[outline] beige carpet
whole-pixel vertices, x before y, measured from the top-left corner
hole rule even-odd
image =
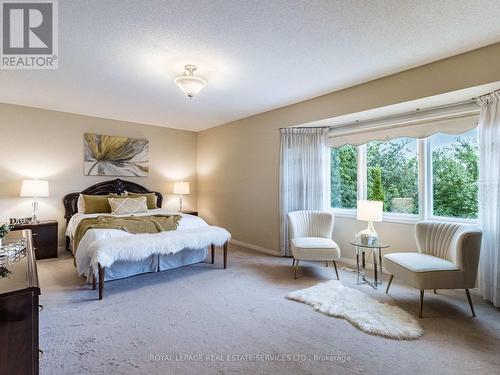
[[[397,341],[369,335],[360,331],[344,320],[320,314],[308,306],[283,298],[289,292],[334,278],[334,270],[317,263],[304,262],[299,279],[293,280],[290,260],[231,248],[228,270],[218,269],[207,263],[154,274],[149,274],[107,283],[104,301],[96,301],[97,294],[77,277],[70,257],[41,261],[38,265],[42,291],[41,302],[45,307],[40,319],[41,347],[46,353],[41,361],[41,373],[49,375],[64,374],[361,374],[495,374],[500,366],[500,312],[473,295],[478,318],[471,318],[464,293],[460,291],[444,291],[437,295],[427,294],[423,321],[424,337],[414,341]],[[366,285],[355,286],[355,273],[339,271],[341,279],[346,285],[362,291],[379,300],[394,303],[416,316],[418,309],[418,291],[394,282],[389,296]]]

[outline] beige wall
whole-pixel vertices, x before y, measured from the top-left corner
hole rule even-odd
[[[23,217],[31,215],[31,198],[18,198],[22,179],[35,177],[49,180],[51,193],[50,198],[40,198],[39,219],[58,219],[60,227],[60,247],[64,242],[63,232],[65,225],[62,199],[65,194],[79,191],[98,182],[115,178],[83,176],[83,134],[87,132],[147,139],[150,141],[150,169],[149,176],[144,178],[121,177],[145,186],[150,189],[159,191],[164,194],[164,207],[176,209],[178,205],[178,198],[171,194],[173,180],[183,179],[190,181],[192,193],[185,198],[185,209],[196,208],[196,172],[197,138],[196,133],[191,132],[98,118],[12,105],[0,104],[0,220],[12,217]]]
[[[500,80],[500,43],[487,47],[323,96],[237,121],[201,132],[198,137],[198,208],[201,215],[211,223],[227,227],[231,232],[234,239],[259,247],[276,251],[279,249],[278,187],[279,175],[279,128],[390,105],[476,86]],[[382,236],[393,245],[393,251],[411,250],[415,248],[412,225],[404,224],[383,223],[376,225]],[[361,224],[352,218],[336,218],[335,237],[343,250],[343,256],[352,258],[353,254],[348,242]]]

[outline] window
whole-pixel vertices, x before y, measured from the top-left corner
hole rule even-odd
[[[396,138],[389,141],[372,141],[357,147],[348,145],[331,149],[331,202],[333,208],[356,209],[356,199],[383,200],[386,218],[396,217],[417,220],[437,218],[443,218],[463,220],[476,220],[478,212],[478,170],[479,166],[478,147],[478,132],[476,128],[459,135],[436,134],[424,139],[406,138]]]
[[[418,174],[417,143],[416,139],[406,138],[398,138],[387,142],[375,141],[367,143],[367,198],[370,200],[380,200],[384,202],[384,211],[389,212],[411,214],[418,214],[419,210],[418,203]]]
[[[473,219],[477,218],[478,208],[478,149],[477,128],[458,136],[453,135],[437,134],[430,137],[432,168],[432,207],[434,216]]]
[[[331,206],[335,208],[344,208],[351,209],[356,208],[357,202],[357,148],[350,145],[346,145],[339,148],[331,148]]]

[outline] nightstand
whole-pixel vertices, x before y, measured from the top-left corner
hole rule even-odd
[[[197,216],[198,216],[198,211],[188,210],[184,210],[180,211],[181,213],[186,214]]]
[[[37,260],[41,259],[58,257],[58,222],[54,220],[49,220],[47,221],[40,221],[37,223],[24,224],[14,225],[13,230],[17,230],[30,229],[32,232],[33,246]]]

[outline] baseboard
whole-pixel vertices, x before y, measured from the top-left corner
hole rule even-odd
[[[230,242],[231,243],[235,245],[254,250],[260,252],[275,256],[281,256],[282,254],[274,250],[259,246],[234,239],[231,239]]]

